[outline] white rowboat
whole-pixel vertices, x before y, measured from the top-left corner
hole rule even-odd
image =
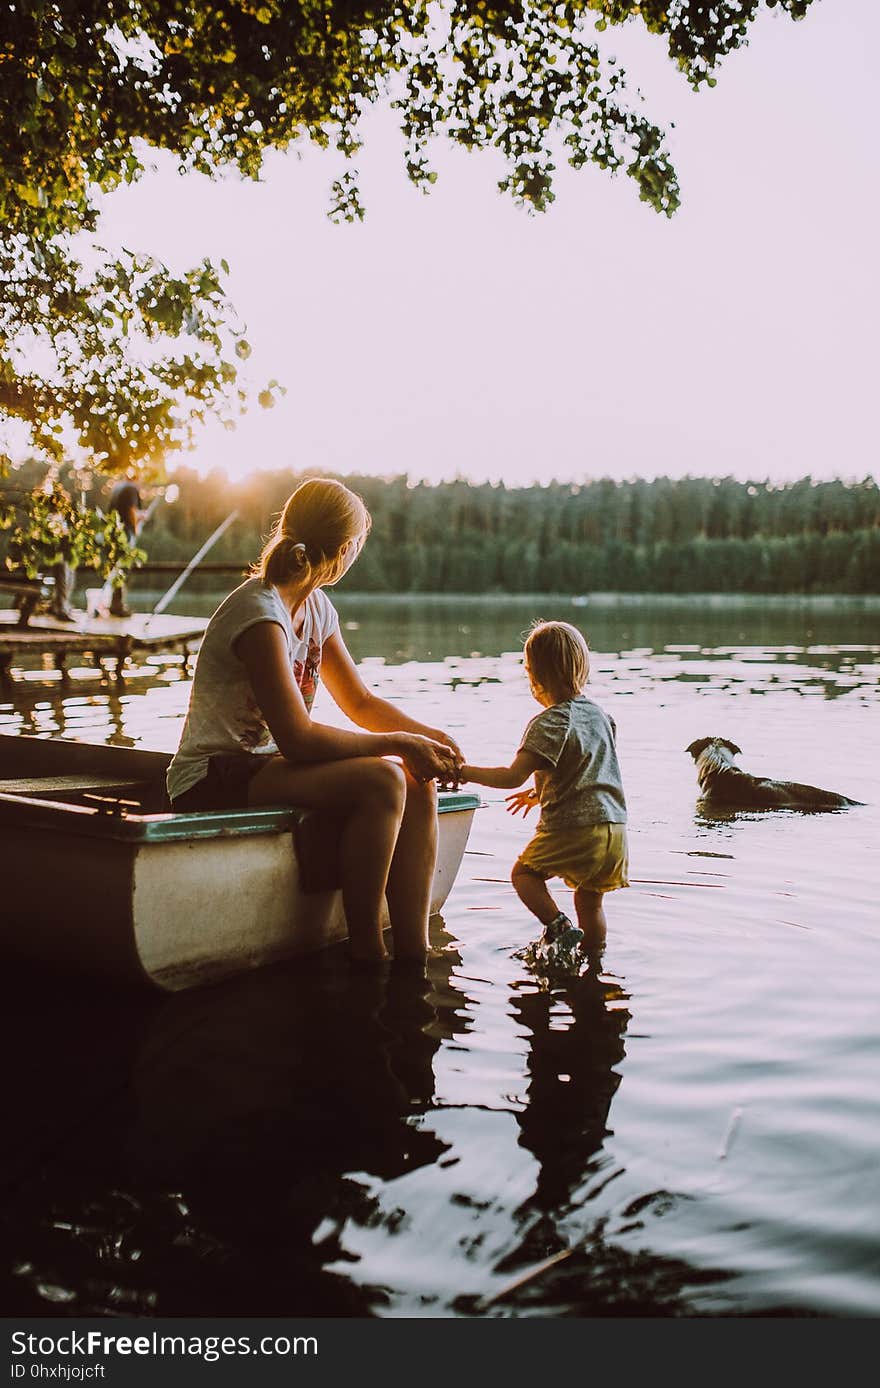
[[[157,812],[169,754],[55,739],[0,735],[0,948],[5,956],[124,981],[148,981],[173,992],[292,956],[310,953],[347,938],[340,890],[303,891],[292,834],[303,813],[289,807],[181,814]],[[430,909],[436,913],[444,904],[460,866],[479,797],[465,792],[439,793],[439,848]]]

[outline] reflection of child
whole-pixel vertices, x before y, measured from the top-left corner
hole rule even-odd
[[[579,630],[566,622],[545,622],[535,625],[525,642],[524,655],[531,691],[544,710],[529,723],[516,756],[509,767],[463,767],[462,780],[516,792],[507,797],[509,812],[526,814],[538,802],[542,813],[536,832],[512,868],[512,882],[520,898],[544,926],[544,945],[601,945],[605,932],[603,893],[628,885],[627,870],[626,807],[615,747],[615,725],[608,715],[582,692],[589,678],[589,650]],[[562,913],[545,885],[548,877],[560,877],[573,889],[579,930]],[[535,789],[517,790],[534,773]]]

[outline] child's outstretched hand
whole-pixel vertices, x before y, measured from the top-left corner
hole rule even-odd
[[[506,797],[507,808],[509,812],[515,815],[522,811],[524,818],[534,806],[538,804],[538,795],[534,787],[517,791]]]

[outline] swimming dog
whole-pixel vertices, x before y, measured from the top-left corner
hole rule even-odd
[[[741,749],[731,741],[718,737],[704,737],[691,743],[686,750],[694,758],[703,803],[714,808],[746,809],[789,808],[808,810],[830,810],[854,806],[861,803],[839,794],[808,785],[755,776],[734,765],[734,758],[741,754]]]

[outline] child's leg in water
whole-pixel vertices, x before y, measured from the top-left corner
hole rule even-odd
[[[517,863],[511,874],[513,884],[521,901],[538,919],[544,928],[541,938],[518,951],[515,957],[522,959],[541,975],[548,971],[576,974],[579,970],[583,937],[580,928],[573,926],[552,897],[543,878]]]
[[[511,875],[512,884],[520,900],[537,918],[544,927],[560,914],[560,909],[549,892],[544,878],[516,863],[513,868]]]
[[[607,925],[603,905],[603,893],[580,887],[575,891],[574,902],[579,926],[583,933],[585,950],[601,949],[605,942]]]

